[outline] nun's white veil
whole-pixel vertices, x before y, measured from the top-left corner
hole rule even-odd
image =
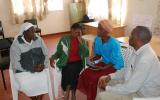
[[[18,36],[23,35],[24,31],[26,31],[30,28],[35,26],[34,25],[28,22],[24,22],[26,23],[23,23],[19,32],[16,36],[15,39],[16,40]]]

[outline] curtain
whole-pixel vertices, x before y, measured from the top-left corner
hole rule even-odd
[[[153,31],[152,29],[153,33],[153,34],[158,35],[160,35],[160,17],[159,19],[160,13],[160,1],[159,1],[158,5],[157,9],[158,7],[157,11],[156,15],[157,14],[155,19],[153,23],[153,27],[152,25]]]
[[[48,10],[51,11],[59,11],[64,9],[63,6],[63,1],[65,0],[48,0],[47,4],[48,2]]]
[[[108,9],[109,11],[108,6],[108,0],[89,0],[88,9],[87,8],[88,12],[88,16],[91,18],[94,18],[95,20],[108,19],[108,11],[109,13]]]
[[[109,12],[108,11],[109,14],[108,19],[109,19],[113,22],[111,23],[123,25],[125,20],[126,12],[127,0],[108,0],[108,6]]]
[[[11,7],[11,12],[13,23],[22,23],[25,19],[29,19],[34,18],[41,20],[46,16],[48,10],[47,7],[47,0],[10,0],[11,5],[10,9]]]
[[[73,2],[83,3],[82,4],[84,5],[85,9],[85,13],[87,14],[88,9],[87,11],[88,8],[88,4],[89,0],[73,0]]]
[[[106,19],[107,19],[111,20],[113,24],[118,24],[123,25],[124,23],[126,14],[127,0],[78,0],[80,1],[84,1],[86,6],[86,12],[90,18],[91,17],[92,17],[97,20]]]

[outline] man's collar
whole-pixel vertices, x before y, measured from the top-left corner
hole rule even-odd
[[[144,50],[146,49],[151,45],[148,43],[142,46],[136,51],[135,52],[136,55],[138,55]]]

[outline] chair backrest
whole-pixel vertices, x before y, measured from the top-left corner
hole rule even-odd
[[[0,20],[0,36],[2,36],[3,40],[5,38],[4,35],[2,23]]]
[[[130,46],[129,45],[128,43],[122,43],[124,42],[120,43],[121,47],[121,51],[124,63],[124,66],[127,66],[129,63],[133,50],[134,49]]]
[[[34,18],[32,19],[28,19],[24,20],[24,22],[28,22],[33,24],[34,25],[38,27],[37,21],[38,20]]]
[[[6,38],[4,39],[0,39],[0,69],[4,70],[9,68],[10,59],[9,54],[10,47],[12,43],[12,40],[10,38]]]
[[[131,57],[133,50],[134,49],[130,46],[128,45],[130,44],[126,43],[121,42],[120,44],[121,48],[121,53],[123,58],[124,64],[124,66],[127,66],[129,63],[129,61]],[[87,67],[86,62],[87,58],[85,58],[85,68],[88,68],[88,65]]]
[[[10,59],[9,54],[9,50],[7,48],[6,50],[0,51],[0,69],[3,70],[10,68],[9,67]]]
[[[158,56],[159,62],[160,60],[160,56]]]

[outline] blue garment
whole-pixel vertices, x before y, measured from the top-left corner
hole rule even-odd
[[[94,54],[97,55],[101,55],[102,57],[102,62],[107,63],[105,64],[112,63],[114,65],[115,69],[119,70],[120,69],[124,66],[123,60],[121,52],[120,44],[118,40],[112,37],[109,38],[107,42],[103,44],[101,38],[97,36],[96,35],[94,42]]]

